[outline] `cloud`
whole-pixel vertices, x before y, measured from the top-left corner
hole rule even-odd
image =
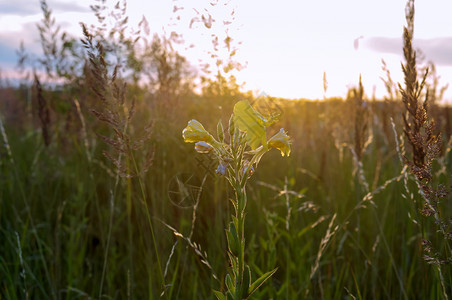
[[[397,38],[377,37],[372,37],[365,40],[365,46],[369,48],[374,51],[382,53],[388,53],[393,54],[402,55],[402,49],[403,45],[402,40],[401,38]]]
[[[0,66],[10,65],[15,65],[17,61],[16,51],[23,41],[27,53],[33,57],[39,56],[42,51],[39,39],[39,32],[36,25],[41,22],[42,14],[38,0],[34,1],[31,5],[29,0],[0,0],[0,27],[3,28],[0,32]],[[77,4],[70,3],[66,0],[48,0],[48,4],[56,19],[56,25],[61,27],[62,31],[66,31],[74,23],[73,21],[85,14],[84,12],[89,11],[89,8],[85,8]]]
[[[0,32],[0,65],[2,69],[7,65],[12,67],[16,66],[18,58],[16,52],[19,48],[22,41],[25,47],[26,53],[31,56],[35,57],[41,53],[41,46],[39,42],[39,35],[35,22],[23,23],[20,31],[6,31]]]
[[[421,51],[423,55],[425,55],[426,60],[434,62],[437,66],[452,66],[452,37],[438,37],[440,38],[424,39],[414,39],[413,42],[414,48]],[[403,52],[402,50],[403,46],[402,38],[373,37],[367,39],[365,45],[370,49],[377,52],[394,54],[402,56]]]
[[[13,0],[15,1],[7,0],[0,0],[0,15],[9,15],[28,16],[32,15],[41,14],[41,10],[40,5],[38,1],[31,2],[30,0]],[[50,10],[54,13],[73,12],[89,12],[91,8],[85,7],[73,2],[67,2],[59,0],[55,1],[47,1],[48,6]]]
[[[1,11],[0,15],[10,14],[11,15],[17,15],[24,16],[33,15],[39,13],[40,10],[38,6],[34,5],[29,5],[29,1],[17,1],[12,1],[14,2],[4,3],[0,2],[0,11]]]
[[[67,3],[63,2],[50,2],[52,3],[48,3],[50,9],[54,11],[59,13],[64,12],[82,12],[82,13],[91,11],[89,7],[84,7],[72,2]]]
[[[438,65],[452,66],[452,37],[442,37],[444,38],[424,39],[415,40],[414,43],[415,47],[420,49],[425,55],[428,60],[432,60],[434,62]]]
[[[39,47],[39,32],[36,26],[36,22],[28,22],[21,24],[19,30],[9,31],[0,31],[0,43],[3,43],[15,48],[19,47],[20,43],[23,41],[26,47],[28,47],[37,44]],[[36,45],[32,47],[37,47]]]

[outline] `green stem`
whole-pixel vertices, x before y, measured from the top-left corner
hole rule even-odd
[[[244,259],[244,250],[245,246],[244,229],[245,213],[246,201],[246,192],[244,187],[242,190],[240,183],[240,179],[236,178],[235,184],[237,207],[236,213],[237,223],[238,244],[238,266],[236,282],[236,292],[235,299],[242,299],[243,291],[244,288],[248,288],[243,286]]]
[[[160,279],[163,291],[165,291],[165,284],[161,265],[155,237],[151,218],[148,205],[146,199],[146,197],[144,187],[142,180],[140,176],[138,176],[138,179],[142,196],[143,202],[145,207],[145,211],[149,225],[155,253],[158,266],[158,271],[159,279]],[[130,155],[132,159],[136,173],[139,174],[138,167],[135,159],[132,153]],[[168,300],[168,296],[166,292],[164,294]]]

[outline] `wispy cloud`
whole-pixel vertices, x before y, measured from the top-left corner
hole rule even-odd
[[[413,42],[415,49],[419,49],[425,56],[427,60],[432,61],[437,65],[452,66],[452,37],[438,37],[440,38],[424,39],[414,39]],[[382,53],[389,53],[399,55],[403,54],[402,50],[403,46],[402,38],[374,37],[367,39],[365,45],[372,50]]]

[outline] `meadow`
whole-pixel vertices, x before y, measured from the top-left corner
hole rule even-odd
[[[272,269],[277,271],[252,294],[249,299],[447,299],[452,293],[450,171],[452,167],[452,108],[442,102],[440,88],[430,74],[424,78],[424,69],[412,56],[410,22],[405,31],[405,81],[398,86],[387,77],[388,96],[383,100],[366,96],[359,78],[345,99],[297,100],[281,99],[244,91],[233,77],[219,71],[214,79],[201,79],[201,90],[196,90],[184,58],[170,49],[166,41],[156,37],[141,57],[130,48],[132,38],[122,37],[117,43],[107,44],[106,34],[83,26],[83,41],[77,49],[74,41],[52,42],[51,10],[43,5],[44,19],[42,27],[44,45],[57,45],[58,51],[49,51],[41,62],[61,83],[56,86],[27,73],[33,83],[12,87],[2,82],[0,94],[0,299],[216,299],[213,290],[224,292],[232,289],[225,281],[232,268],[231,243],[227,237],[236,195],[226,176],[216,173],[218,163],[213,155],[195,152],[193,144],[184,142],[182,131],[190,120],[197,119],[217,140],[234,140],[229,121],[237,101],[247,101],[265,117],[278,115],[278,121],[266,129],[269,138],[283,127],[290,137],[290,156],[282,157],[280,151],[271,150],[255,165],[246,185],[246,222],[244,228],[244,257],[253,281]],[[147,70],[156,74],[154,81],[144,86],[136,78]],[[113,56],[118,54],[127,62],[127,70],[115,67]]]

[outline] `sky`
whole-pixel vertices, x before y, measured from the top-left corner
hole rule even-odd
[[[238,49],[235,59],[245,66],[242,70],[234,73],[245,89],[265,93],[274,97],[319,99],[334,96],[345,97],[349,87],[356,86],[361,75],[367,97],[385,97],[385,89],[381,77],[386,77],[382,67],[382,59],[385,61],[395,82],[403,82],[400,64],[403,60],[402,53],[402,34],[405,23],[405,0],[316,0],[282,0],[278,1],[256,0],[241,1],[237,0],[212,0],[208,1],[194,0],[127,0],[127,11],[131,28],[136,28],[144,15],[149,23],[151,32],[168,35],[173,31],[183,34],[184,43],[177,46],[177,50],[196,67],[208,61],[212,50],[211,33],[220,37],[220,41],[228,34],[233,40],[232,45]],[[440,80],[440,85],[446,85],[452,77],[452,0],[417,0],[416,7],[414,38],[414,46],[422,51],[426,61],[434,61]],[[35,25],[42,19],[39,0],[0,0],[0,69],[3,76],[15,76],[17,58],[15,51],[22,41],[29,52],[40,54],[39,35]],[[66,0],[48,0],[48,4],[62,29],[75,36],[81,36],[80,22],[95,24],[96,20],[89,7],[95,0],[70,1]],[[210,29],[201,20],[203,15],[207,18],[210,14],[214,20]],[[323,82],[325,72],[329,88],[324,95]],[[452,86],[445,94],[446,100],[452,101]],[[217,53],[220,57],[228,55],[223,47]],[[194,18],[198,18],[198,22],[190,23]],[[113,4],[117,2],[106,0]]]

